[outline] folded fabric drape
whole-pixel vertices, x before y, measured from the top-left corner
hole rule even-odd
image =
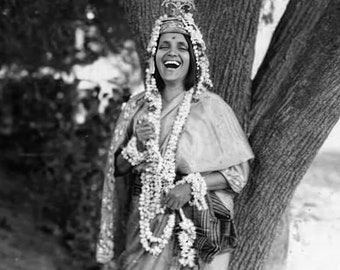
[[[176,156],[176,170],[178,174],[187,174],[197,172],[204,173],[223,170],[247,161],[254,156],[242,129],[239,124],[231,108],[217,95],[207,91],[201,96],[199,101],[191,104],[191,110],[184,128],[179,140]],[[131,193],[127,193],[126,184],[123,189],[117,184],[114,176],[115,166],[115,153],[125,144],[133,133],[136,121],[144,117],[146,110],[143,93],[132,98],[123,109],[116,126],[108,154],[108,160],[106,169],[102,199],[102,213],[100,233],[97,248],[97,260],[104,263],[109,261],[120,254],[114,254],[115,247],[114,242],[117,237],[122,237],[122,224],[126,224],[127,216],[119,216],[120,201],[116,198],[124,196],[131,198]],[[165,149],[178,108],[183,96],[179,95],[163,110],[161,120],[160,148],[162,153]],[[217,213],[223,212],[223,203],[215,193],[212,198],[212,205],[217,205],[216,209]],[[203,228],[207,226],[208,217],[200,216],[196,213],[191,213],[193,219],[197,219],[197,223],[203,223]],[[217,226],[223,227],[227,236],[233,229],[232,225],[226,222],[222,224],[222,220]],[[212,239],[219,238],[220,236],[211,235]],[[228,241],[233,245],[233,241],[231,237]],[[210,260],[209,251],[206,260]],[[215,226],[213,223],[208,226]]]

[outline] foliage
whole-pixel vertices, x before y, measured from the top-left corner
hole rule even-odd
[[[28,203],[32,205],[37,224],[41,230],[61,236],[65,245],[74,256],[84,260],[88,268],[92,261],[99,220],[100,194],[102,187],[102,175],[109,138],[117,117],[127,89],[114,93],[104,114],[99,114],[98,110],[99,102],[98,95],[101,89],[90,89],[80,96],[77,88],[77,81],[66,83],[59,74],[67,74],[75,64],[86,64],[94,62],[97,58],[120,50],[124,41],[132,37],[117,0],[63,0],[53,1],[31,0],[5,0],[0,2],[0,60],[0,142],[1,160],[27,176],[27,181],[22,184],[29,190]],[[80,113],[86,116],[85,121],[79,124],[76,117]],[[43,69],[50,71],[47,76]]]
[[[5,0],[0,2],[0,30],[2,34],[0,37],[0,57],[3,65],[9,65],[16,64],[30,70],[35,70],[42,66],[51,66],[58,69],[67,70],[75,63],[91,62],[95,58],[100,55],[104,55],[110,50],[117,50],[123,41],[132,36],[126,26],[127,24],[123,16],[123,12],[118,6],[117,0],[105,0],[101,1],[79,0],[72,1],[68,0],[49,1],[37,0]],[[77,42],[75,33],[77,29],[81,29],[86,32],[84,48],[75,46]]]
[[[13,165],[29,177],[24,184],[28,187],[41,229],[56,233],[61,232],[65,244],[76,257],[89,260],[93,255],[99,220],[100,193],[102,186],[102,173],[106,151],[109,143],[110,136],[124,97],[116,95],[111,101],[104,115],[98,114],[98,91],[89,91],[82,99],[78,95],[75,84],[66,84],[61,80],[56,80],[50,76],[39,78],[27,77],[19,81],[9,80],[3,82],[0,102],[4,105],[0,108],[0,128],[2,159]],[[77,124],[74,118],[80,105],[86,109],[86,121],[82,124]]]

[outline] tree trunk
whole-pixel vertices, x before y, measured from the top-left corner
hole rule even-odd
[[[340,1],[331,1],[327,9],[315,27],[313,32],[307,40],[305,49],[296,58],[295,63],[279,90],[279,97],[273,101],[266,113],[255,127],[250,139],[256,157],[253,166],[253,171],[250,183],[236,204],[237,225],[240,233],[240,244],[236,251],[232,261],[232,269],[260,269],[272,242],[277,224],[290,201],[296,187],[330,131],[340,116],[340,20],[338,13],[340,6]]]
[[[249,119],[250,123],[247,132],[251,133],[256,124],[279,93],[280,86],[286,79],[295,62],[295,59],[305,47],[306,41],[317,22],[327,6],[329,0],[318,1],[316,0],[291,0],[274,33],[266,55],[254,79],[252,86],[252,98],[251,109]],[[289,207],[282,217],[276,231],[274,240],[264,267],[267,270],[282,270],[286,269],[289,240]],[[282,92],[288,89],[281,89]]]
[[[219,93],[233,108],[244,127],[249,123],[252,131],[250,139],[256,158],[253,163],[253,171],[249,184],[236,202],[236,222],[240,236],[240,240],[231,262],[231,270],[253,269],[261,269],[273,239],[276,227],[298,184],[324,140],[340,115],[339,69],[340,65],[339,38],[340,22],[336,13],[339,8],[339,0],[330,1],[328,9],[323,13],[324,7],[329,0],[313,1],[317,6],[310,9],[304,6],[307,0],[294,1],[289,8],[275,35],[264,64],[261,68],[253,87],[253,97],[251,97],[251,70],[254,54],[254,45],[261,0],[234,0],[228,1],[216,0],[196,1],[199,13],[194,17],[201,28],[207,46],[215,92]],[[126,11],[141,52],[144,52],[148,41],[152,24],[160,14],[160,1],[138,1],[126,0],[121,2]],[[299,10],[312,14],[303,20]],[[252,107],[251,122],[246,120],[249,115]],[[269,94],[269,103],[265,98]]]
[[[242,125],[246,123],[247,114],[250,108],[250,103],[251,73],[254,57],[254,52],[261,1],[257,0],[234,0],[230,1],[218,0],[202,0],[197,2],[198,9],[197,24],[202,28],[203,36],[207,46],[209,60],[211,64],[211,74],[214,85],[214,91],[224,98],[233,109]]]
[[[289,206],[284,213],[280,218],[280,220],[277,226],[274,238],[269,251],[263,267],[264,270],[288,270],[287,267],[288,257],[289,243],[290,231]]]
[[[129,0],[120,0],[119,3],[124,8],[131,30],[135,37],[135,40],[137,44],[137,50],[140,57],[140,62],[143,70],[145,69],[146,55],[146,48],[150,39],[151,35],[151,31],[154,23],[157,18],[161,15],[161,5],[162,1],[156,0],[141,0],[137,1]]]

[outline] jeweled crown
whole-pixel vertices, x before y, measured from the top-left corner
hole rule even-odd
[[[183,23],[182,18],[184,15],[189,13],[195,9],[194,1],[192,0],[164,0],[162,4],[163,9],[164,7],[165,18],[163,18],[160,33],[167,33],[174,32],[184,34],[189,34],[185,28],[184,24]]]
[[[165,9],[165,13],[169,16],[172,17],[176,17],[180,15],[181,14],[190,12],[190,11],[195,9],[195,5],[193,0],[164,0],[162,4],[162,5]]]

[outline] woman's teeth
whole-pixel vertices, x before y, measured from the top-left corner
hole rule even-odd
[[[180,64],[178,61],[172,61],[168,60],[170,61],[165,61],[164,64],[166,68],[176,69],[177,68],[181,65]]]

